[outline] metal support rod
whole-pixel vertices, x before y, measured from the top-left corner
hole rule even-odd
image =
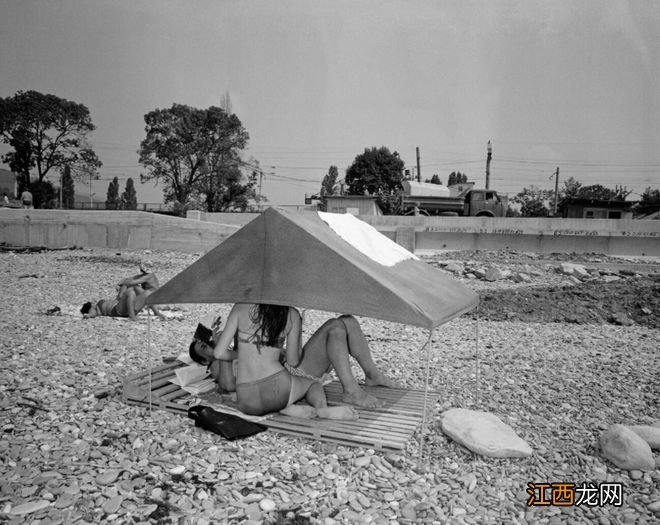
[[[148,362],[149,378],[148,384],[149,394],[149,413],[151,417],[152,411],[152,367],[151,344],[151,313],[150,308],[147,307],[147,338],[148,356],[149,364]]]
[[[479,350],[479,319],[480,315],[479,310],[479,305],[477,305],[476,333],[475,344],[475,385],[474,404],[474,408],[478,408],[479,404],[479,392],[480,373]]]
[[[427,347],[427,360],[425,384],[423,407],[422,421],[420,429],[420,443],[419,445],[418,470],[421,469],[424,445],[424,438],[426,422],[427,402],[429,388],[430,368],[430,361],[432,337],[433,330],[430,328],[428,338],[425,346]]]

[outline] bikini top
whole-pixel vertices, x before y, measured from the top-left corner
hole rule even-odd
[[[286,337],[282,336],[275,341],[275,344],[269,344],[263,337],[247,332],[245,332],[239,329],[238,332],[238,341],[245,343],[254,344],[259,349],[267,346],[276,348],[283,349]],[[244,333],[244,336],[240,335]]]

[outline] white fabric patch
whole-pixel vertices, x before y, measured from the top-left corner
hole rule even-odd
[[[415,255],[383,235],[370,225],[350,214],[342,214],[323,212],[317,212],[319,216],[336,234],[372,260],[384,266],[391,266],[408,259],[418,259]]]

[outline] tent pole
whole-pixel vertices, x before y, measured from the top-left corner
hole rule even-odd
[[[474,408],[478,408],[479,404],[479,392],[480,373],[479,350],[479,317],[480,319],[479,305],[477,305],[476,331],[475,348],[475,368],[476,366],[475,375],[475,385],[474,404]]]
[[[149,364],[148,362],[149,378],[148,384],[149,394],[149,415],[152,416],[152,367],[151,344],[151,312],[149,308],[147,308],[147,336],[148,356]]]
[[[426,425],[427,402],[429,386],[430,370],[430,362],[431,346],[433,329],[430,329],[427,341],[425,346],[427,347],[427,356],[426,371],[425,384],[422,421],[420,431],[419,457],[418,458],[418,470],[421,469],[423,454],[424,440],[424,436]]]

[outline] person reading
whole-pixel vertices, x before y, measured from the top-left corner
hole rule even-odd
[[[211,376],[219,386],[222,393],[234,392],[236,382],[234,368],[234,364],[237,357],[237,352],[228,349],[227,353],[228,359],[221,360],[215,358],[213,354],[217,339],[221,333],[219,329],[222,318],[220,316],[212,323],[212,329],[199,322],[194,334],[193,339],[189,347],[189,355],[193,361],[207,367]]]

